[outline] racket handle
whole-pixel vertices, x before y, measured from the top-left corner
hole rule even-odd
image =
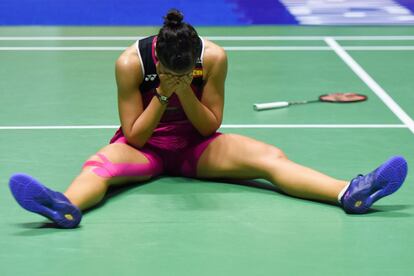
[[[253,105],[254,109],[255,110],[259,111],[261,110],[272,109],[281,108],[289,106],[289,102],[285,101],[282,101],[278,102],[273,102],[265,103],[255,104]]]

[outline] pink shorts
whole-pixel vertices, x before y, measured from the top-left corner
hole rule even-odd
[[[155,130],[153,135],[142,148],[136,150],[145,155],[155,168],[153,176],[162,175],[169,175],[191,177],[197,177],[197,167],[198,161],[204,151],[213,140],[223,133],[217,132],[207,137],[202,136],[192,129],[188,129],[188,127],[184,127],[186,130],[180,127],[180,131],[174,131],[171,136],[171,129],[167,129],[168,135],[162,127]],[[118,143],[129,144],[120,128],[115,134],[110,143]]]

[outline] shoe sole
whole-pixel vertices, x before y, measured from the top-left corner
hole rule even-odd
[[[377,169],[373,183],[369,191],[361,191],[360,194],[355,194],[350,197],[347,201],[347,205],[352,206],[349,210],[353,213],[366,213],[373,203],[377,201],[383,197],[387,196],[397,191],[402,185],[406,177],[408,168],[407,167],[407,163],[404,157],[396,156],[391,158],[384,163]]]
[[[74,228],[80,223],[81,215],[82,217],[80,210],[75,206],[67,202],[53,199],[46,188],[30,176],[23,174],[15,174],[10,178],[9,185],[11,191],[14,197],[21,207],[27,210],[41,215],[53,221],[61,228]]]

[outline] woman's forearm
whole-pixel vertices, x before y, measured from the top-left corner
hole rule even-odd
[[[214,114],[214,113],[201,103],[193,92],[189,86],[187,93],[183,93],[177,94],[185,113],[187,117],[200,134],[204,136],[208,136],[212,134],[217,131],[220,126],[221,122]]]
[[[142,113],[136,120],[132,126],[131,130],[129,131],[129,135],[126,137],[129,143],[138,148],[143,147],[147,141],[152,135],[154,130],[159,123],[166,109],[167,104],[163,104],[156,98],[158,97],[154,97],[149,104]]]

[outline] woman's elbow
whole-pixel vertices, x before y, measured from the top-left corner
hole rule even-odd
[[[207,128],[200,131],[200,134],[205,137],[207,137],[211,135],[212,135],[217,132],[220,127],[221,124],[215,124],[213,125],[209,125],[211,126]]]
[[[138,138],[131,135],[125,134],[125,137],[129,145],[133,146],[133,147],[138,149],[142,148],[146,144],[147,140],[140,139],[136,139]]]

